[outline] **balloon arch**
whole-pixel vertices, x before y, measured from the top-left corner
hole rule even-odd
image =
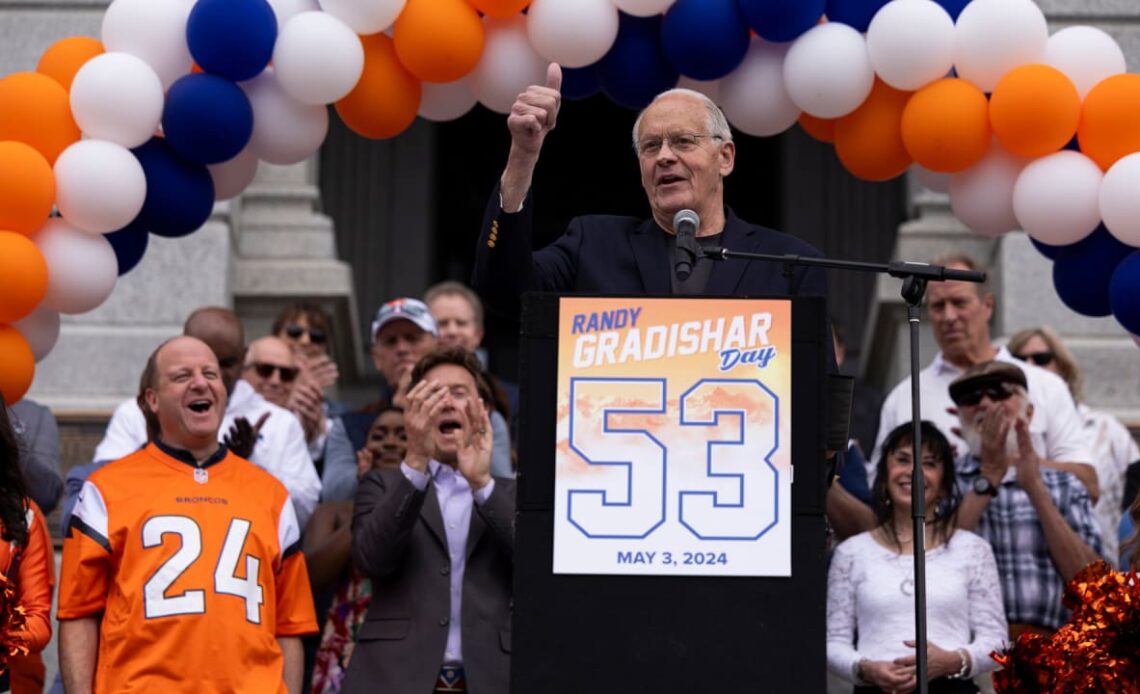
[[[857,178],[882,182],[912,169],[926,186],[949,193],[953,211],[970,229],[987,236],[1023,228],[1053,262],[1053,283],[1063,302],[1083,315],[1114,316],[1130,333],[1140,333],[1140,75],[1127,73],[1123,51],[1109,35],[1093,27],[1073,26],[1049,35],[1045,17],[1033,0],[318,0],[113,0],[102,19],[101,38],[66,37],[45,50],[35,70],[0,78],[0,387],[9,403],[24,396],[36,366],[58,339],[60,313],[83,313],[99,306],[145,253],[149,236],[182,237],[204,225],[215,201],[236,196],[253,180],[259,161],[291,165],[317,151],[327,133],[329,104],[352,130],[368,138],[394,138],[419,117],[440,122],[460,117],[478,103],[504,114],[525,85],[542,82],[548,60],[565,66],[564,97],[578,100],[600,91],[624,107],[641,108],[657,93],[680,83],[712,95],[738,130],[754,136],[773,136],[795,125],[833,146],[842,164]]]

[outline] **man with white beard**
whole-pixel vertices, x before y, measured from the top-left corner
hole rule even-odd
[[[958,526],[975,532],[991,543],[997,561],[1011,641],[1024,631],[1051,633],[1068,620],[1068,612],[1062,605],[1063,587],[1081,568],[1098,559],[1103,547],[1087,489],[1072,473],[1045,468],[1029,437],[1035,407],[1028,401],[1026,376],[1020,368],[1001,361],[987,361],[969,368],[949,385],[950,396],[958,408],[962,435],[971,450],[956,461],[959,487],[963,496],[958,513]]]

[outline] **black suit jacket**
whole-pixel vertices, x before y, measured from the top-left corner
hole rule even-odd
[[[532,200],[529,193],[522,212],[510,214],[501,211],[497,186],[487,205],[478,246],[472,284],[491,306],[510,315],[517,315],[520,295],[527,290],[572,293],[670,295],[673,265],[668,234],[651,219],[601,215],[577,217],[553,244],[535,252],[532,247]],[[730,260],[719,262],[713,269],[703,294],[715,296],[827,296],[826,272],[819,268],[795,267],[786,275],[780,262]],[[721,245],[731,250],[782,255],[820,256],[818,249],[795,237],[743,221],[726,207],[726,224]]]
[[[420,493],[399,469],[380,469],[369,472],[360,483],[355,501],[353,523],[353,558],[358,569],[372,580],[373,599],[360,630],[342,690],[346,693],[427,694],[433,690],[446,646],[450,608],[450,562],[442,515],[432,482]],[[474,504],[469,528],[461,610],[462,650],[468,690],[471,694],[505,694],[509,687],[510,617],[513,563],[515,488],[513,479],[495,478],[495,487],[484,505]]]

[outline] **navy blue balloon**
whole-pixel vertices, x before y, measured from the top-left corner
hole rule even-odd
[[[1065,145],[1063,149],[1071,151],[1075,151],[1080,152],[1079,140],[1078,135],[1074,135],[1069,142]]]
[[[779,42],[787,42],[793,40],[817,24],[825,9],[826,0],[739,0],[738,4],[749,26],[760,36],[768,41]]]
[[[231,159],[243,150],[252,135],[253,113],[248,97],[234,82],[219,76],[198,73],[184,76],[173,83],[167,93],[162,122],[164,135],[171,146],[184,158],[201,164],[213,164]]]
[[[563,98],[574,100],[585,99],[597,93],[600,88],[597,72],[596,64],[578,68],[562,68],[563,76],[561,91]]]
[[[136,219],[122,229],[104,235],[111,245],[115,253],[118,264],[118,275],[122,276],[134,268],[142,259],[148,246],[149,234],[144,226]]]
[[[1058,295],[1066,306],[1078,313],[1088,316],[1108,316],[1111,312],[1109,285],[1115,268],[1135,249],[1122,243],[1110,234],[1101,224],[1094,232],[1081,241],[1066,247],[1058,253],[1053,266],[1053,282]]]
[[[1058,254],[1069,246],[1060,246],[1045,244],[1031,237],[1029,237],[1031,243],[1042,255],[1051,260],[1055,260]]]
[[[188,161],[182,157],[162,138],[155,137],[132,151],[142,166],[145,174],[147,189],[143,207],[136,221],[152,233],[166,237],[179,237],[184,236],[200,228],[210,216],[214,201],[214,190],[213,181],[205,165]]]
[[[956,22],[963,9],[969,4],[970,0],[935,0],[935,2],[944,8],[955,22]]]
[[[612,101],[627,108],[640,109],[648,105],[656,95],[675,86],[679,78],[679,73],[666,57],[660,38],[662,16],[636,17],[622,13],[620,17],[619,31],[612,47],[597,65],[597,76],[602,90]]]
[[[872,19],[879,9],[886,4],[888,0],[827,0],[825,11],[829,22],[838,22],[851,26],[860,32],[866,32]]]
[[[1110,283],[1110,304],[1112,313],[1116,319],[1126,330],[1134,335],[1140,335],[1140,251],[1135,251],[1119,263],[1112,275]]]
[[[248,80],[262,72],[271,58],[278,31],[275,13],[266,0],[196,0],[187,20],[187,40],[192,57],[203,70],[236,81]]]
[[[666,11],[661,28],[661,39],[666,55],[674,67],[682,74],[698,80],[714,80],[729,74],[742,62],[748,49],[750,40],[749,29],[736,0],[678,0]]]

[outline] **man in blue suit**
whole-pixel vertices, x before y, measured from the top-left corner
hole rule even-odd
[[[477,250],[473,284],[490,305],[508,314],[517,314],[520,294],[526,290],[610,294],[674,294],[736,296],[826,296],[826,277],[822,269],[797,267],[785,274],[779,264],[761,261],[697,259],[690,276],[682,282],[673,272],[676,241],[673,216],[682,209],[695,210],[701,221],[695,237],[698,244],[759,253],[819,256],[818,250],[797,238],[740,220],[723,202],[723,180],[735,167],[735,145],[726,119],[715,103],[699,92],[677,88],[660,94],[639,116],[633,130],[634,149],[652,215],[649,219],[595,215],[575,218],[558,241],[536,252],[532,249],[532,215],[531,180],[546,135],[554,128],[560,105],[561,69],[555,63],[549,67],[545,86],[533,85],[518,97],[507,119],[512,141],[507,165],[488,205]]]

